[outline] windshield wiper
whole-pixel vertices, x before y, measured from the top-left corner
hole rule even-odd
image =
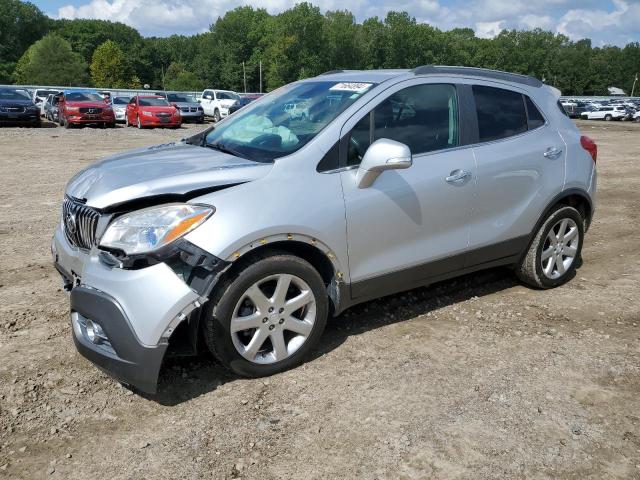
[[[235,156],[245,159],[247,159],[247,157],[241,153],[224,145],[219,142],[215,143],[206,143],[205,146],[212,149]]]

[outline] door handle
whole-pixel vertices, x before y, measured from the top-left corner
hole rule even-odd
[[[446,183],[458,184],[463,183],[466,179],[471,177],[471,173],[469,171],[458,169],[451,171],[450,175],[445,178]]]
[[[550,147],[546,149],[546,150],[543,154],[546,158],[553,159],[555,159],[559,157],[562,153],[562,149],[560,149],[556,147]]]

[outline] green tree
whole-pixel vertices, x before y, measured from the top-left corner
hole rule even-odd
[[[188,91],[197,91],[202,90],[206,87],[201,80],[191,71],[187,70],[184,64],[178,63],[172,63],[167,69],[165,73],[164,86],[165,90]]]
[[[127,88],[132,87],[134,83],[141,83],[134,79],[135,73],[125,54],[115,42],[109,40],[98,46],[94,52],[90,68],[93,84],[98,87],[102,87]]]
[[[136,29],[121,23],[102,20],[86,19],[62,19],[56,21],[53,29],[55,33],[68,41],[71,45],[74,51],[80,53],[87,63],[91,62],[95,51],[99,46],[110,40],[114,42],[127,54],[136,54],[140,47],[142,42],[142,38]]]
[[[0,0],[0,83],[10,83],[12,79],[12,73],[16,65],[17,60],[22,56],[29,46],[42,37],[49,29],[51,21],[35,5],[15,0]]]
[[[68,42],[55,34],[50,33],[34,43],[24,54],[18,62],[14,75],[17,82],[24,84],[59,85],[63,86],[72,85],[84,85],[88,84],[87,65],[81,56],[74,52]]]

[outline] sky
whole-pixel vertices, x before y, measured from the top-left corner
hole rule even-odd
[[[609,44],[623,46],[629,42],[640,41],[640,0],[393,0],[310,0],[323,11],[347,8],[354,14],[359,22],[374,15],[383,18],[389,10],[406,11],[420,22],[425,22],[444,30],[459,27],[472,27],[479,37],[493,37],[503,29],[517,28],[526,29],[540,28],[564,34],[572,39],[591,38],[595,47]],[[290,7],[302,0],[264,0],[260,1],[234,0],[30,0],[52,18],[95,18],[122,22],[136,28],[143,36],[168,36],[172,34],[182,34],[189,35],[206,31],[213,22],[227,11],[241,5],[249,5],[265,8],[271,13],[277,13]]]

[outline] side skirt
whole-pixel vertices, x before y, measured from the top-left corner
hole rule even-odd
[[[481,270],[501,266],[516,264],[529,244],[530,236],[526,235],[498,243],[431,262],[346,285],[347,294],[342,296],[340,304],[336,310],[337,314],[354,305],[374,299],[434,283]]]

